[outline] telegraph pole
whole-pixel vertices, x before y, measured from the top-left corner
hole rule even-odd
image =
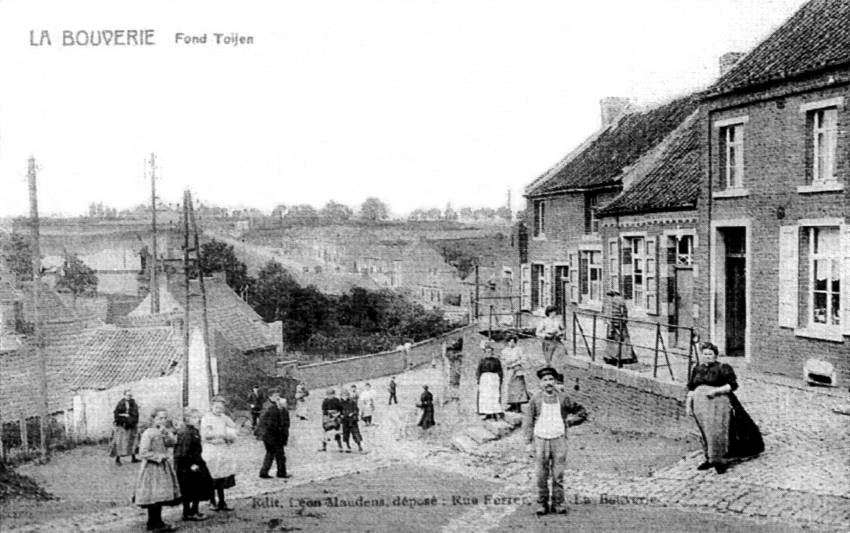
[[[38,307],[39,303],[41,265],[40,260],[39,229],[39,223],[37,199],[36,170],[35,158],[31,156],[28,161],[28,177],[32,238],[32,251],[33,321],[36,352],[39,363],[41,401],[40,402],[41,413],[40,420],[40,444],[42,459],[45,462],[49,461],[49,449],[47,436],[49,411],[48,404],[47,369],[46,357],[43,347],[43,341],[40,312]]]
[[[190,323],[190,278],[189,255],[190,251],[189,244],[189,205],[191,201],[188,189],[184,194],[183,216],[184,234],[184,286],[185,290],[184,313],[184,358],[183,381],[183,405],[188,407],[189,401],[189,381],[190,375],[189,371]]]
[[[151,187],[152,226],[152,260],[150,281],[151,285],[151,314],[158,314],[160,309],[159,300],[159,290],[157,272],[158,268],[157,261],[157,236],[156,213],[156,165],[155,154],[151,153],[149,163],[150,167]]]
[[[208,391],[210,398],[218,392],[218,387],[213,384],[212,356],[211,352],[213,348],[209,332],[208,322],[207,301],[204,280],[203,266],[201,260],[201,252],[200,248],[197,224],[192,203],[191,193],[187,190],[185,194],[185,201],[188,205],[188,214],[192,226],[193,236],[193,245],[197,260],[197,268],[200,292],[202,303],[202,314],[203,336],[205,348],[208,378]]]

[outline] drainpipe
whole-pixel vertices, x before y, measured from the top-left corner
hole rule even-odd
[[[709,113],[707,112],[708,141],[706,144],[706,174],[708,179],[706,203],[707,215],[706,230],[707,228],[706,251],[707,257],[706,266],[707,264],[705,282],[707,289],[708,296],[707,301],[709,308],[705,313],[708,322],[707,325],[706,337],[709,337],[713,329],[713,325],[716,320],[717,308],[716,295],[711,291],[712,285],[713,265],[711,260],[712,256],[711,252],[714,238],[711,227],[713,203],[713,198],[712,194],[713,190],[712,159],[712,127]],[[711,338],[712,343],[716,339]]]

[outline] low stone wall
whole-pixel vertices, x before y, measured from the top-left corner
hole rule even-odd
[[[297,367],[292,376],[304,383],[308,389],[313,389],[397,374],[405,371],[405,364],[415,366],[430,363],[433,357],[440,361],[442,342],[447,339],[454,339],[460,336],[466,337],[472,332],[476,331],[477,325],[471,325],[453,330],[437,337],[413,344],[406,356],[403,351],[392,351],[353,357],[326,362],[309,364]]]

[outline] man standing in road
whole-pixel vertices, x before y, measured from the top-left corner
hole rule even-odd
[[[524,430],[529,450],[534,452],[536,468],[535,470],[538,490],[538,515],[543,515],[549,512],[566,514],[563,483],[563,478],[566,465],[567,443],[567,427],[579,424],[585,420],[587,415],[583,407],[573,402],[563,393],[556,390],[556,382],[563,382],[563,377],[553,367],[544,367],[537,372],[541,385],[541,390],[532,397],[524,421]],[[550,499],[549,481],[552,477],[551,504]]]
[[[263,406],[266,399],[260,391],[259,386],[254,386],[248,397],[248,402],[250,410],[252,422],[252,430],[256,430],[258,419],[263,410]]]
[[[392,405],[393,403],[398,404],[398,401],[396,395],[396,385],[395,378],[396,377],[392,376],[388,384],[388,388],[389,396],[388,405]]]
[[[279,390],[274,389],[268,394],[271,404],[263,413],[260,419],[259,432],[266,450],[265,456],[259,474],[259,478],[271,478],[268,474],[273,461],[277,464],[277,478],[288,478],[286,467],[285,447],[288,441],[290,421],[288,410]]]

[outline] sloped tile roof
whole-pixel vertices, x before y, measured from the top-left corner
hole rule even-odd
[[[850,63],[850,0],[811,0],[800,9],[787,21],[744,57],[706,92],[710,95],[721,94],[752,86],[775,82],[801,75]]]
[[[182,351],[179,335],[171,328],[117,328],[113,326],[105,326],[98,329],[79,349],[77,356],[78,364],[69,379],[69,386],[72,390],[86,388],[101,390],[125,383],[130,383],[146,378],[153,378],[171,374],[180,366]]]
[[[678,128],[673,132],[658,153],[646,156],[652,159],[638,176],[634,176],[634,183],[599,211],[599,216],[609,216],[625,214],[695,208],[700,190],[701,178],[701,169],[700,164],[701,150],[700,123],[696,111]]]
[[[242,300],[223,280],[216,278],[204,278],[209,326],[217,330],[235,347],[244,352],[261,349],[276,345],[268,326],[249,304]],[[202,319],[202,299],[198,280],[192,280],[190,286],[190,319],[193,323]],[[169,291],[180,305],[185,305],[185,287],[183,283],[175,282],[168,285]]]
[[[70,307],[66,305],[56,291],[43,282],[39,283],[39,291],[38,310],[40,318],[45,323],[58,320],[63,321],[78,318],[78,314]],[[23,315],[25,320],[29,321],[33,321],[33,281],[23,282],[21,292],[23,296]]]
[[[586,148],[571,158],[567,158],[534,181],[532,185],[526,192],[526,196],[535,196],[572,190],[578,190],[609,186],[619,183],[623,173],[640,158],[654,147],[689,116],[696,109],[697,99],[693,94],[646,111],[632,113],[622,117],[596,136],[594,140],[588,144]]]
[[[15,420],[24,417],[38,416],[41,410],[41,379],[40,362],[35,348],[29,340],[17,351],[0,355],[0,408],[4,421]],[[93,333],[93,329],[82,329],[77,322],[69,322],[62,334],[45,341],[43,352],[47,362],[48,400],[48,412],[54,413],[70,409],[72,404],[69,377],[79,363],[77,355],[80,348]]]

